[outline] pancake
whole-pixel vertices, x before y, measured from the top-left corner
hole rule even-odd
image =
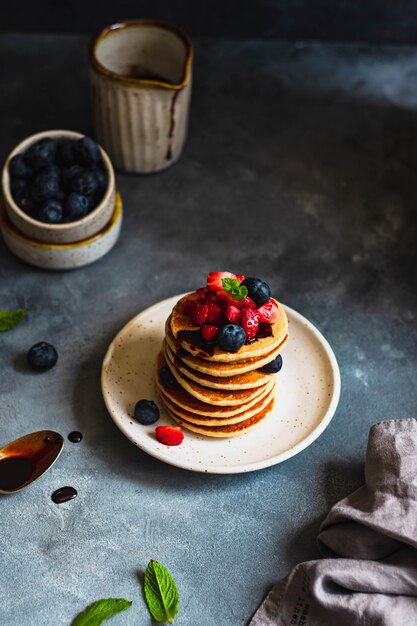
[[[216,418],[193,414],[193,413],[183,408],[178,406],[167,397],[162,390],[160,391],[162,399],[167,409],[178,418],[197,425],[210,426],[218,426],[238,423],[246,420],[255,415],[265,408],[270,402],[274,396],[275,388],[273,388],[260,400],[249,409],[235,416],[230,417]]]
[[[233,390],[215,389],[203,386],[188,378],[180,372],[176,364],[169,360],[165,360],[174,376],[182,387],[190,394],[199,400],[211,405],[230,406],[240,405],[255,398],[264,391],[268,383],[265,383],[261,386],[250,389],[239,389]]]
[[[285,347],[288,340],[288,335],[286,335],[283,341],[275,348],[263,356],[259,357],[232,362],[223,363],[216,361],[211,361],[204,358],[192,355],[181,347],[174,337],[171,330],[169,317],[166,324],[165,335],[165,340],[172,352],[180,357],[182,362],[191,368],[195,371],[212,376],[221,377],[228,377],[244,373],[258,369],[275,359],[282,351]]]
[[[272,378],[270,383],[259,389],[260,393],[249,401],[244,402],[239,405],[225,406],[211,405],[198,399],[189,393],[181,386],[174,389],[166,388],[160,383],[158,373],[161,367],[167,363],[162,352],[160,352],[156,362],[155,381],[158,391],[165,397],[166,397],[177,405],[195,414],[205,416],[218,418],[235,416],[249,409],[274,387],[275,377]]]
[[[197,372],[187,365],[177,356],[173,353],[165,341],[164,343],[164,352],[166,360],[176,366],[177,370],[189,379],[203,386],[215,389],[231,390],[246,389],[252,389],[263,385],[270,382],[271,374],[265,373],[258,369],[245,373],[227,377],[217,377]]]
[[[260,422],[266,418],[273,408],[274,402],[273,397],[268,405],[258,413],[248,419],[238,423],[225,425],[213,426],[209,426],[197,425],[177,416],[169,410],[171,416],[179,425],[192,431],[209,437],[222,437],[229,438],[242,435],[256,427]]]
[[[201,346],[196,346],[185,338],[178,334],[182,331],[198,331],[200,328],[191,324],[189,316],[184,313],[184,306],[188,296],[183,296],[173,308],[170,321],[170,325],[173,336],[184,349],[191,354],[211,361],[229,363],[256,357],[264,356],[279,346],[283,341],[288,333],[288,321],[284,310],[276,300],[280,315],[276,321],[272,325],[272,335],[268,337],[258,339],[252,343],[243,345],[238,352],[227,352],[223,350],[217,345],[213,346],[212,354],[209,354],[203,350]]]

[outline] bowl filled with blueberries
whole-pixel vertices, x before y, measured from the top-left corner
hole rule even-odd
[[[2,180],[3,205],[8,218],[18,232],[37,242],[45,242],[49,244],[73,244],[95,236],[111,222],[115,209],[115,178],[111,161],[103,149],[92,139],[76,132],[64,130],[51,130],[30,136],[15,147],[7,158],[3,169]]]

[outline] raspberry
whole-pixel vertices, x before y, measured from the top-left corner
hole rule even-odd
[[[220,329],[216,326],[211,324],[204,324],[201,328],[200,333],[204,340],[208,342],[214,341],[216,339]]]
[[[208,301],[207,304],[208,308],[208,312],[206,321],[210,324],[213,324],[217,326],[222,326],[224,323],[224,317],[221,309],[219,305],[212,301]]]
[[[275,322],[279,315],[279,310],[277,304],[271,297],[266,303],[257,309],[259,316],[259,322],[266,322],[271,324]]]
[[[209,290],[214,291],[222,290],[223,288],[222,280],[225,278],[236,278],[235,274],[228,272],[212,272],[208,275],[207,282],[207,286]]]
[[[161,443],[170,446],[175,446],[181,444],[184,438],[183,434],[180,427],[170,426],[158,426],[155,430],[156,439]]]
[[[242,312],[241,325],[245,331],[247,340],[248,341],[255,339],[258,330],[259,324],[259,316],[257,310],[245,309]]]
[[[200,326],[204,324],[207,318],[208,312],[208,305],[206,304],[196,304],[194,308],[194,310],[191,316],[192,323],[195,325]]]
[[[185,300],[184,309],[184,313],[189,316],[192,317],[193,314],[195,309],[196,304],[204,304],[205,301],[203,297],[196,292],[194,292],[188,296],[186,302]]]
[[[228,303],[224,303],[223,307],[223,311],[225,316],[227,320],[233,323],[239,323],[242,314],[240,309],[237,307],[233,305]]]
[[[243,308],[256,309],[256,306],[252,299],[250,297],[246,297],[246,298],[243,303]]]

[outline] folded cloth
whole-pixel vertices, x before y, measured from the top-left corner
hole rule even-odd
[[[250,626],[417,626],[417,419],[385,421],[372,426],[369,435],[365,466],[365,485],[332,507],[319,532],[318,542],[321,553],[327,558],[298,564],[290,574],[272,589],[252,619]]]

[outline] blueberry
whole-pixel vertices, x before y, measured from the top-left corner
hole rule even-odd
[[[158,375],[160,383],[166,388],[171,389],[179,389],[181,386],[173,374],[171,370],[168,365],[165,365],[160,368]]]
[[[90,208],[90,202],[87,197],[74,192],[69,194],[66,200],[65,205],[65,219],[68,221],[75,221],[80,219],[84,217],[88,212]]]
[[[63,141],[58,144],[57,150],[57,154],[56,159],[59,165],[63,167],[68,167],[74,164],[75,160],[75,156],[74,152],[75,142],[71,140]]]
[[[271,291],[269,286],[265,282],[258,278],[248,277],[243,280],[241,285],[246,286],[248,290],[248,295],[253,301],[257,307],[261,306],[269,300],[271,296]]]
[[[17,204],[25,213],[29,215],[33,214],[35,207],[35,203],[31,195],[26,188],[21,190],[17,191],[15,195],[15,199]]]
[[[134,409],[134,413],[133,418],[143,425],[150,425],[154,423],[158,420],[160,416],[160,412],[158,407],[153,401],[149,400],[142,399],[137,402]]]
[[[32,168],[28,166],[23,155],[18,154],[13,157],[10,161],[9,165],[9,169],[11,177],[24,179],[28,179],[32,176],[33,172]]]
[[[106,172],[101,168],[100,167],[96,167],[91,170],[93,173],[96,179],[98,190],[99,192],[103,192],[106,190],[108,183],[108,176]]]
[[[61,170],[56,164],[52,163],[51,163],[44,166],[39,170],[38,174],[44,176],[54,177],[58,179],[60,179],[61,175]]]
[[[41,372],[47,371],[56,365],[58,358],[57,350],[50,344],[46,342],[39,342],[31,347],[27,354],[27,360],[29,365],[33,370]]]
[[[60,190],[59,181],[54,175],[44,174],[39,174],[35,179],[32,185],[31,190],[32,195],[35,201],[40,202],[47,199],[56,198],[59,194]]]
[[[283,362],[281,355],[278,355],[274,360],[260,368],[262,372],[269,373],[271,374],[279,372],[281,370]]]
[[[93,172],[89,170],[83,170],[72,177],[70,186],[71,190],[82,195],[90,196],[94,195],[97,191],[98,187],[97,183],[96,178]]]
[[[49,138],[45,138],[34,144],[28,149],[25,155],[25,158],[29,164],[31,166],[35,169],[39,169],[49,163],[53,163],[55,159],[57,150],[57,142],[53,139]]]
[[[28,183],[26,180],[19,178],[12,178],[10,181],[10,188],[13,195],[15,197],[18,192],[23,191],[27,191],[28,187]]]
[[[81,166],[76,164],[75,164],[70,167],[66,168],[62,170],[62,183],[64,187],[70,189],[71,187],[72,180],[74,176],[80,174],[83,170]]]
[[[236,352],[243,346],[246,341],[246,334],[243,328],[236,324],[227,324],[221,328],[219,333],[217,337],[217,343],[221,349],[227,351],[232,352]]]
[[[38,211],[37,215],[37,219],[43,222],[54,224],[58,224],[62,222],[64,213],[62,203],[57,200],[53,199],[49,199],[42,203]]]
[[[74,149],[75,157],[78,163],[85,166],[91,166],[98,163],[101,159],[101,155],[100,150],[96,142],[92,139],[88,137],[83,137],[77,141]]]

